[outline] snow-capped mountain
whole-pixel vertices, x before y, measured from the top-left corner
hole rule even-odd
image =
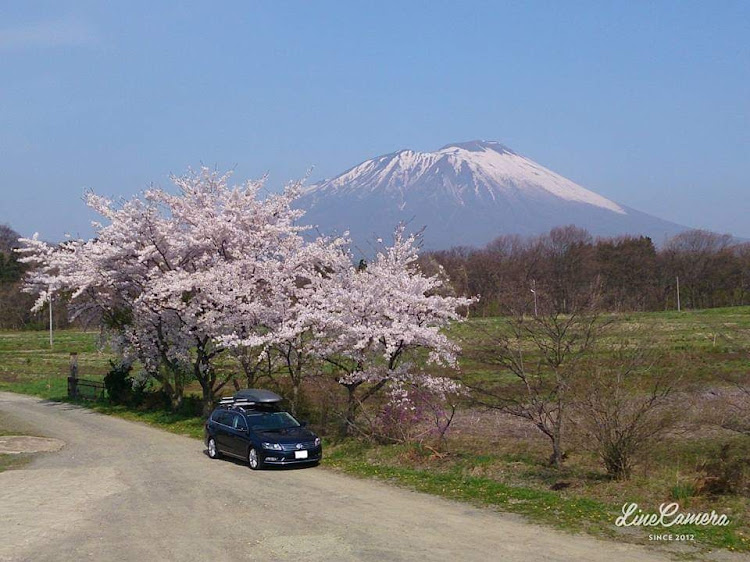
[[[336,177],[311,186],[300,200],[300,207],[307,209],[304,223],[316,225],[321,232],[328,234],[349,230],[355,243],[364,250],[374,238],[387,238],[399,222],[406,221],[412,231],[426,227],[424,234],[425,247],[437,250],[457,246],[482,246],[501,234],[531,235],[544,233],[556,226],[572,224],[586,229],[595,235],[646,234],[658,244],[685,228],[618,204],[563,177],[498,143],[489,141],[472,141],[448,145],[434,152],[404,150],[367,160]]]

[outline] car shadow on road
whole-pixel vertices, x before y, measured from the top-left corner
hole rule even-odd
[[[267,471],[289,471],[302,470],[316,467],[320,463],[311,463],[309,464],[302,464],[282,466],[276,465],[266,465],[260,470]],[[248,461],[246,461],[224,455],[217,459],[210,459],[219,462],[226,462],[234,464],[238,466],[242,466],[249,469]],[[204,448],[203,453],[209,460],[208,450]]]

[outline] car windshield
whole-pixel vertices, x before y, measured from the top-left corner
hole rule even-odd
[[[254,413],[247,416],[248,421],[252,430],[271,431],[299,427],[300,425],[288,412],[264,412],[262,413]]]

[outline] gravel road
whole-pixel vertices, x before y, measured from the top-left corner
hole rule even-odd
[[[589,537],[568,535],[524,522],[518,518],[364,480],[355,479],[320,468],[252,472],[245,464],[207,458],[202,442],[76,407],[8,393],[0,393],[0,412],[36,433],[66,441],[59,452],[42,454],[27,468],[0,473],[0,560],[94,560],[141,561],[145,560],[204,561],[244,560],[363,561],[415,560],[443,561],[636,561],[665,560],[654,549],[600,541]]]

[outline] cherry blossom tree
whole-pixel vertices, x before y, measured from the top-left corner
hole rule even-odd
[[[315,252],[326,245],[306,243],[301,234],[304,228],[295,224],[303,213],[290,207],[299,190],[299,184],[290,184],[282,194],[259,197],[263,182],[252,181],[236,187],[228,187],[229,175],[203,169],[172,179],[178,189],[176,195],[160,189],[150,189],[141,196],[118,204],[90,193],[86,203],[103,217],[107,224],[96,223],[96,237],[88,241],[71,240],[53,248],[36,238],[24,240],[24,261],[35,266],[28,278],[27,290],[40,294],[36,306],[41,306],[51,293],[70,291],[73,315],[95,307],[114,334],[113,343],[125,355],[139,360],[145,371],[163,385],[175,408],[179,407],[186,382],[194,378],[201,385],[205,410],[210,408],[218,391],[233,377],[233,371],[219,371],[215,359],[231,345],[264,346],[279,323],[279,307],[284,298],[298,298],[311,272],[323,258]]]
[[[419,235],[406,236],[402,225],[395,230],[393,245],[381,248],[370,265],[356,267],[351,264],[332,273],[328,283],[312,294],[305,304],[307,310],[300,317],[300,323],[314,326],[321,336],[317,341],[316,353],[334,368],[338,383],[347,391],[347,410],[344,416],[345,429],[349,434],[354,430],[357,413],[363,404],[391,382],[407,381],[414,377],[421,364],[456,367],[457,346],[440,330],[452,322],[463,320],[460,312],[475,300],[441,295],[442,277],[438,275],[426,276],[418,269]],[[419,375],[422,382],[431,380],[428,375]]]

